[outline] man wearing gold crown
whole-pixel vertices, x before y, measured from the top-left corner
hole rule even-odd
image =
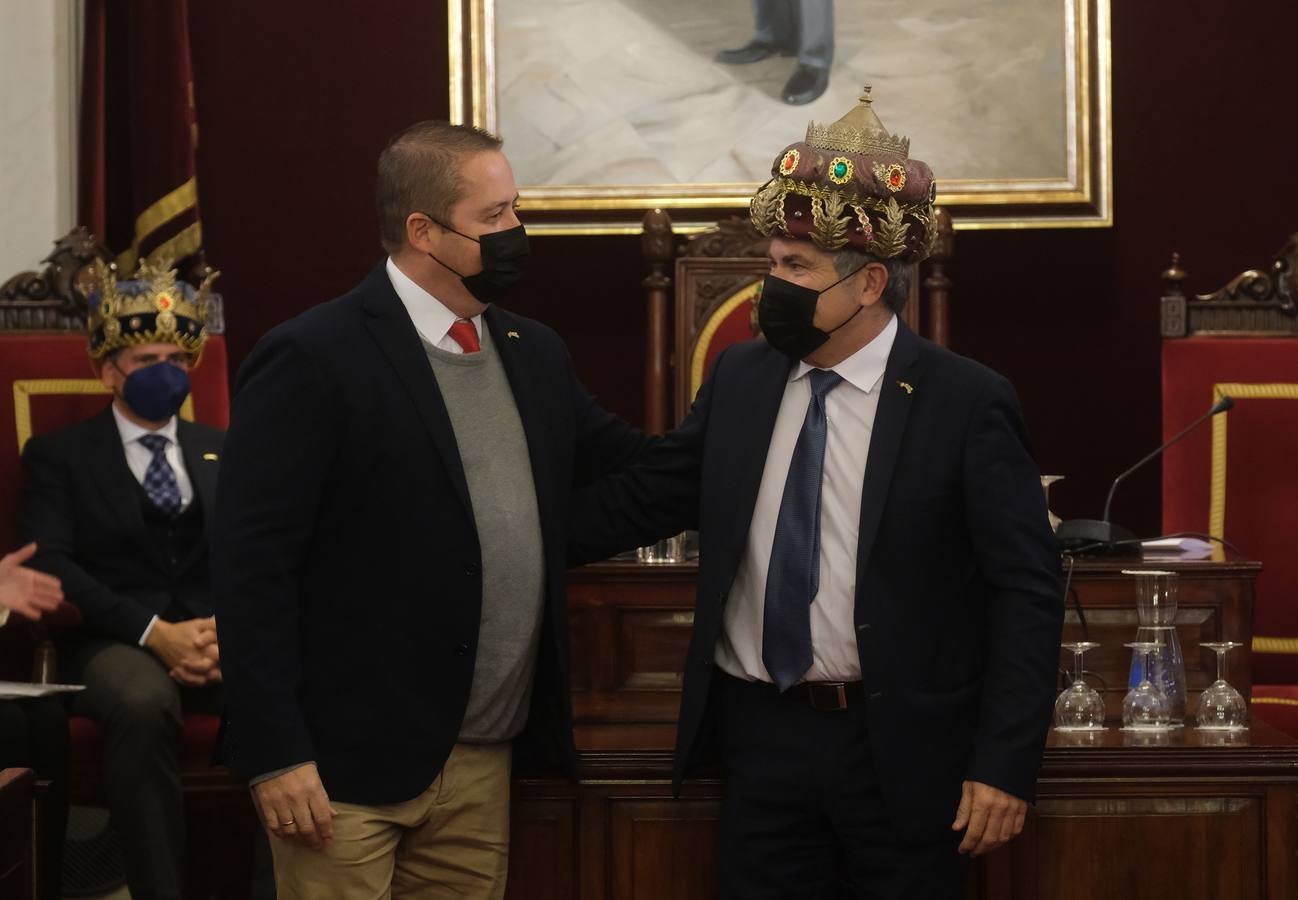
[[[103,733],[102,784],[122,843],[130,892],[134,898],[179,898],[185,837],[177,751],[183,712],[219,707],[219,656],[208,588],[208,534],[223,432],[177,418],[189,390],[189,374],[207,342],[206,307],[212,276],[196,291],[164,263],[144,262],[133,279],[119,282],[106,266],[90,299],[89,355],[113,402],[101,413],[84,422],[29,440],[23,456],[22,530],[39,548],[32,565],[60,578],[67,599],[80,610],[82,625],[62,647],[62,678],[87,685],[73,700],[73,711],[96,719]]]
[[[868,88],[859,106],[832,126],[811,125],[805,140],[783,149],[750,207],[754,226],[770,239],[770,265],[757,315],[765,340],[736,344],[720,354],[687,419],[639,463],[582,495],[576,505],[575,557],[593,559],[696,526],[700,532],[700,568],[694,633],[686,665],[674,776],[677,785],[707,749],[719,749],[726,790],[718,828],[722,896],[737,898],[946,898],[960,896],[964,860],[1000,846],[1020,832],[1033,791],[1051,712],[1062,612],[1059,559],[1013,388],[995,372],[923,340],[901,322],[913,265],[924,257],[933,238],[934,177],[926,163],[908,158],[909,142],[887,133],[872,110]]]

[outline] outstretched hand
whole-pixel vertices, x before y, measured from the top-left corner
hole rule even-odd
[[[54,577],[22,566],[35,554],[37,547],[35,543],[30,543],[21,549],[0,558],[0,606],[32,620],[39,620],[44,613],[54,611],[64,599],[60,581]]]

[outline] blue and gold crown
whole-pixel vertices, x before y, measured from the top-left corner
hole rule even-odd
[[[116,265],[100,263],[98,287],[89,294],[89,354],[99,360],[117,349],[151,343],[172,343],[198,356],[208,340],[207,313],[212,284],[219,272],[209,272],[197,290],[187,282],[179,280],[169,259],[143,260],[131,280],[118,281]]]

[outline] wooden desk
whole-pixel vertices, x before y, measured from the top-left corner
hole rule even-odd
[[[693,618],[696,566],[604,563],[573,570],[569,580],[573,696],[578,748],[589,751],[667,749],[673,746],[681,680]],[[1085,657],[1088,678],[1104,694],[1109,718],[1119,718],[1132,656],[1124,644],[1136,639],[1135,582],[1120,571],[1131,568],[1166,568],[1180,573],[1177,629],[1186,662],[1189,706],[1193,709],[1198,695],[1215,677],[1215,654],[1200,647],[1201,642],[1223,640],[1250,641],[1255,581],[1261,565],[1255,562],[1093,560],[1076,562],[1071,583],[1086,616],[1090,639],[1102,644]],[[1228,656],[1229,680],[1249,698],[1252,684],[1250,655],[1241,648]],[[1064,641],[1083,639],[1080,620],[1070,602],[1066,612]],[[1061,651],[1061,664],[1071,671],[1073,654]]]
[[[1298,742],[1260,722],[1246,735],[1215,740],[1191,729],[1157,740],[1141,740],[1115,729],[1089,739],[1052,735],[1043,763],[1037,804],[1030,811],[1023,834],[1011,845],[976,862],[970,872],[967,900],[1261,900],[1298,897]],[[691,781],[680,800],[671,800],[667,753],[584,755],[580,784],[553,778],[523,778],[515,781],[513,836],[508,897],[532,900],[711,900],[715,897],[714,838],[722,786],[715,778]]]
[[[670,797],[670,763],[683,665],[693,620],[695,566],[606,563],[573,571],[570,577],[573,691],[581,781],[522,774],[516,779],[509,897],[533,900],[710,900],[715,897],[714,832],[722,785],[714,778],[691,782],[680,801]],[[1053,739],[1045,755],[1038,804],[1020,841],[980,863],[971,874],[971,897],[991,899],[1062,900],[1298,897],[1298,744],[1259,722],[1244,741],[1217,747],[1189,730],[1154,746],[1133,746],[1120,730],[1072,746]],[[1178,621],[1192,692],[1206,686],[1212,658],[1196,652],[1199,641],[1221,638],[1248,640],[1256,563],[1182,563],[1171,566],[1183,573]],[[1106,646],[1087,667],[1097,669],[1120,706],[1130,655],[1122,643],[1135,638],[1134,586],[1118,573],[1132,562],[1100,561],[1079,564],[1073,576],[1094,638]],[[1233,664],[1231,679],[1244,690],[1250,682],[1243,654]],[[1141,853],[1154,861],[1142,868]]]
[[[1113,729],[1098,735],[1051,735],[1039,782],[1039,797],[1020,838],[1004,851],[990,855],[977,872],[975,896],[989,900],[1087,900],[1103,898],[1130,900],[1256,900],[1298,897],[1298,742],[1260,721],[1242,735],[1209,735],[1189,728],[1168,736],[1139,736]]]
[[[0,771],[0,900],[32,900],[35,891],[34,828],[34,801],[35,773],[29,768],[7,768]]]

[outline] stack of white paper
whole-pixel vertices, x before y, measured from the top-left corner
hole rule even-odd
[[[0,699],[16,699],[38,697],[64,692],[72,692],[84,690],[85,685],[49,684],[39,684],[24,682],[0,681]]]
[[[1181,537],[1142,541],[1141,546],[1144,555],[1155,556],[1172,556],[1185,559],[1205,559],[1211,557],[1213,550],[1214,544],[1195,537]]]

